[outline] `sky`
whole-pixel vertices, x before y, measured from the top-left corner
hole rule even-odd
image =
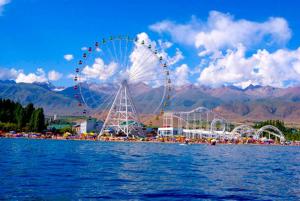
[[[298,10],[300,2],[292,0],[201,0],[174,1],[160,0],[143,1],[135,0],[118,1],[78,0],[0,0],[0,79],[28,83],[49,81],[58,86],[68,86],[73,84],[72,74],[75,68],[75,61],[82,52],[81,48],[88,46],[98,40],[111,35],[129,35],[133,36],[137,34],[158,46],[160,40],[168,45],[163,49],[168,61],[172,61],[171,72],[175,85],[195,84],[216,87],[227,85],[232,85],[244,88],[251,84],[280,87],[300,86],[300,14]],[[91,64],[92,72],[98,70],[102,73],[108,72],[102,69],[111,64],[104,64],[95,68]]]

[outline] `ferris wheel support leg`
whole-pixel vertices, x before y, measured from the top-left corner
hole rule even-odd
[[[126,135],[127,138],[131,134],[133,130],[137,130],[138,125],[134,124],[139,124],[139,120],[135,107],[131,98],[130,90],[129,89],[127,84],[127,80],[123,81],[116,95],[112,105],[107,116],[100,133],[99,138],[103,134],[106,128],[110,126],[116,129],[114,130],[118,132],[124,132],[122,133]]]
[[[127,94],[127,87],[124,87],[124,89],[125,95],[124,93],[125,97],[125,111],[126,118],[125,116],[126,120],[126,125],[125,132],[128,139],[129,136],[129,129],[128,125],[129,127],[128,120],[128,107],[127,98],[126,97],[128,97]]]
[[[134,119],[139,125],[140,121],[140,118],[137,112],[136,107],[133,100],[132,101],[132,97],[129,88],[128,90],[127,82],[125,86],[127,89],[127,95],[130,106],[131,104],[132,111],[135,117],[134,118]],[[128,107],[127,110],[128,112]],[[128,119],[128,116],[127,117]]]
[[[116,95],[111,108],[110,109],[106,119],[105,120],[100,132],[98,136],[98,139],[102,136],[105,128],[112,112],[114,106],[117,100],[117,96],[118,97],[122,87],[120,87]]]

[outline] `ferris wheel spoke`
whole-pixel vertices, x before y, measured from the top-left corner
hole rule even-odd
[[[126,72],[130,72],[130,71],[132,67],[133,63],[131,59],[131,56],[134,50],[136,45],[135,44],[135,43],[131,41],[133,39],[128,39],[127,42],[128,43],[128,47],[126,51],[126,55],[124,60],[124,64],[126,71]]]
[[[149,57],[153,56],[153,52],[152,52],[146,48],[144,46],[144,50],[143,52],[136,62],[135,69],[138,70],[139,70],[138,66],[139,68],[143,63],[149,59]]]
[[[119,59],[115,59],[117,58],[113,56],[115,55],[113,55],[111,47],[107,44],[111,42],[107,42],[106,45],[103,45],[107,51],[109,53],[104,53],[104,57],[105,56],[107,55],[108,59],[110,58],[111,60],[116,62],[117,64],[118,65],[119,65],[118,60]],[[110,75],[110,78],[116,76],[114,75],[118,74],[118,71],[114,71],[116,72],[112,72],[114,73]],[[117,67],[121,67],[123,66],[119,66]]]
[[[145,58],[144,51],[145,53],[145,50],[148,50],[149,54],[150,52],[149,56],[145,57],[147,58],[141,61],[143,63],[137,62],[139,65],[136,66],[134,72],[133,70],[133,74],[135,74],[138,72],[135,72],[141,69],[139,68],[143,65],[147,64],[148,60],[152,57],[150,56],[155,56],[152,54],[156,54],[150,49],[147,49],[149,48],[143,46],[144,48],[144,49],[142,56],[139,58],[141,59]],[[157,50],[156,48],[156,51],[162,50],[162,49],[160,46]],[[159,61],[158,64],[160,64]],[[140,61],[139,59],[138,61]]]
[[[119,52],[120,58],[119,56],[120,61],[119,59],[120,63],[120,65],[123,69],[124,66],[123,65],[123,56],[122,45],[123,47],[122,43],[122,39],[120,37],[119,42]]]
[[[163,78],[161,79],[147,79],[149,80],[145,79],[142,79],[136,80],[136,83],[144,83],[148,85],[153,85],[157,87],[158,86],[165,86],[165,81],[167,81]]]
[[[129,79],[132,80],[136,80],[138,77],[146,75],[150,76],[151,69],[144,68],[144,69],[137,71],[139,72],[134,73],[130,73],[129,75]]]
[[[91,91],[87,86],[87,89],[85,89],[85,94],[89,94],[87,95],[86,95],[83,97],[82,98],[84,101],[85,105],[88,105],[88,102],[87,101],[91,100],[93,106],[98,103],[98,96],[96,99],[95,95],[96,97],[95,93],[91,93]],[[83,62],[84,60],[83,64],[87,64],[86,63],[89,57],[91,57],[91,54],[86,54],[85,52],[85,56]],[[88,53],[91,52],[90,50]],[[81,92],[83,95],[82,91]],[[82,88],[81,86],[80,88]]]
[[[158,106],[156,110],[159,110],[158,109],[159,107],[160,109],[163,105],[165,101],[165,99],[167,92],[167,87],[164,87],[164,89],[161,101],[160,100],[159,106]],[[157,111],[154,112],[156,113]]]
[[[144,69],[145,70],[143,70],[139,72],[134,73],[130,73],[130,75],[129,79],[134,80],[138,77],[141,76],[146,75],[144,74],[148,71]]]
[[[100,99],[98,98],[100,97],[96,96],[96,92],[88,88],[87,90],[86,88],[86,93],[90,95],[88,96],[92,101],[92,105],[99,104]],[[98,93],[97,95],[99,95]]]
[[[115,94],[112,95],[107,99],[105,103],[107,104],[103,104],[102,103],[103,107],[99,107],[96,112],[97,114],[99,111],[100,115],[100,116],[104,116],[104,114],[112,104],[112,103],[114,99]]]
[[[155,72],[144,71],[144,73],[140,73],[135,75],[135,76],[130,77],[130,80],[138,80],[142,78],[148,78],[146,77],[150,78],[151,76],[151,79],[156,76],[157,76],[157,72],[153,73]]]
[[[104,45],[106,48],[108,52],[110,57],[113,61],[117,62],[117,60],[113,55],[112,51],[109,45],[109,42],[106,43],[108,44]]]
[[[116,50],[115,43],[115,39],[113,39],[112,38],[111,43],[113,47],[113,51],[116,58],[116,61],[119,65],[120,63],[119,58]]]
[[[143,63],[141,63],[136,66],[135,67],[135,71],[134,69],[133,75],[141,73],[138,71],[142,71],[142,72],[148,69],[142,68],[140,68],[144,65],[145,67],[147,63],[148,64],[149,63],[149,59],[152,57],[153,59],[153,54],[151,51],[149,55],[147,55],[147,57],[141,62]]]
[[[112,94],[108,96],[105,100],[105,101],[102,102],[98,108],[98,110],[103,111],[105,111],[111,104],[115,95],[116,94]]]
[[[97,104],[99,100],[98,101],[96,97],[95,99],[95,95],[92,95],[94,94],[90,92],[90,89],[87,89],[86,95],[87,94],[89,95],[84,97],[87,97],[87,102],[89,98],[90,99],[92,103],[92,105]]]
[[[134,46],[132,53],[137,50],[138,51],[137,47],[138,48],[142,48],[141,47],[143,48],[141,55],[142,56],[139,56],[137,61],[134,62],[137,64],[139,64],[141,61],[142,60],[145,58],[145,53],[147,53],[146,48],[144,48],[144,46],[139,44],[135,44],[135,48]],[[132,64],[132,68],[134,65],[134,67],[133,71],[139,70],[137,68],[138,65],[135,65],[135,67],[133,62]],[[141,46],[136,46],[139,45]],[[130,55],[129,56],[130,58]]]
[[[160,78],[162,79],[148,79],[150,80],[144,79],[140,81],[143,82],[151,82],[149,83],[153,82],[157,82],[166,81],[166,79],[164,78]]]
[[[82,90],[81,83],[79,83],[79,90],[81,97],[80,97],[82,101],[84,104],[85,105],[87,106],[87,103],[84,96],[81,94],[83,94]]]
[[[134,43],[130,43],[129,45],[129,49],[128,47],[125,60],[125,65],[126,71],[128,71],[130,67],[130,65],[129,65],[131,61],[130,58],[132,52],[133,52],[135,45]]]
[[[110,93],[112,94],[108,94],[106,98],[102,101],[103,104],[107,104],[105,103],[109,102],[109,100],[115,96],[115,93]]]
[[[149,66],[152,68],[148,69],[150,68],[146,68],[148,67],[148,63],[145,63],[144,66],[141,66],[137,69],[139,70],[133,71],[135,72],[130,73],[130,77],[133,78],[143,75],[146,73],[148,73],[152,71],[152,70],[156,70],[157,74],[158,73],[156,69],[152,69],[156,66],[159,66],[156,64]]]
[[[127,60],[126,59],[127,57],[128,43],[129,38],[127,36],[126,41],[125,45],[126,43],[124,50],[124,54],[123,52],[124,56],[122,60],[123,66],[125,69],[126,67],[126,72],[127,70],[127,66],[126,62]]]
[[[149,73],[149,72],[151,69],[150,70],[145,68],[144,68],[138,72],[134,74],[130,74],[130,75],[129,79],[134,80],[135,80],[140,77],[143,76],[148,76],[146,75],[150,76]],[[159,72],[154,73],[156,74],[151,74],[157,76],[157,73]]]
[[[88,97],[92,100],[92,105],[89,106],[95,106],[95,104],[97,104],[96,107],[91,107],[97,109],[97,110],[101,110],[103,106],[107,103],[108,103],[109,100],[113,98],[112,97],[115,95],[113,94],[108,95],[100,104],[100,100],[96,101],[94,97],[92,96]],[[90,94],[91,96],[91,93]]]

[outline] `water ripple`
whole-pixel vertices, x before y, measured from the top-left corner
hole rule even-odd
[[[10,139],[0,139],[0,200],[118,200],[300,200],[300,166],[299,162],[300,156],[300,147],[237,145],[222,145],[214,146],[200,145],[180,146],[176,144],[150,143],[132,143],[42,140]]]

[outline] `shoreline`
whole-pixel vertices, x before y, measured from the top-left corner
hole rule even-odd
[[[74,138],[52,137],[51,138],[47,137],[30,137],[20,136],[22,137],[16,136],[0,136],[0,139],[19,139],[40,140],[46,140],[67,141],[85,141],[98,142],[102,142],[131,143],[153,143],[168,144],[189,145],[208,145],[213,146],[210,140],[188,140],[188,144],[184,141],[164,140],[163,141],[156,139],[147,140],[133,139],[126,140],[123,138],[111,138],[107,137],[106,139],[88,139]],[[273,146],[300,146],[300,141],[292,142],[290,144],[270,143],[264,143],[260,141],[256,141],[253,143],[244,143],[240,141],[234,143],[230,142],[226,142],[217,140],[217,145],[252,145]]]

